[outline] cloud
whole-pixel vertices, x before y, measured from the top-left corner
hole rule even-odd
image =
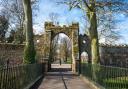
[[[80,26],[80,33],[84,33],[85,31],[85,29],[83,29],[84,24],[86,24],[84,20],[81,20],[81,18],[84,14],[81,10],[77,9],[72,9],[70,12],[68,6],[61,4],[62,5],[57,5],[55,1],[57,0],[41,0],[39,6],[39,11],[38,15],[35,19],[35,22],[39,25],[35,25],[33,26],[35,30],[35,33],[38,34],[43,33],[45,29],[44,28],[44,22],[46,21],[50,21],[49,14],[53,12],[56,13],[58,13],[60,15],[58,19],[60,23],[60,25],[63,25],[68,23],[68,24],[73,22],[76,21],[74,22],[79,22]],[[118,41],[121,43],[128,43],[128,35],[127,37],[128,31],[128,17],[126,17],[122,14],[117,15],[116,13],[115,18],[117,21],[115,27],[117,28],[114,30],[119,32],[119,34],[123,37]],[[104,43],[105,41],[105,39],[101,39],[100,42]]]
[[[0,6],[0,14],[1,12],[3,8],[3,7]]]
[[[99,43],[105,43],[105,38],[101,38],[99,41]]]
[[[74,9],[70,11],[69,10],[68,6],[61,4],[62,5],[57,5],[55,1],[47,0],[41,0],[40,3],[39,7],[39,11],[38,15],[35,19],[34,21],[39,24],[40,24],[41,27],[39,28],[43,27],[45,21],[50,21],[49,16],[50,13],[55,12],[53,13],[58,13],[60,15],[58,19],[60,24],[62,25],[73,22],[76,21],[74,22],[79,22],[80,21],[80,17],[82,12],[80,10],[76,9]]]
[[[39,25],[33,25],[33,28],[34,34],[39,34],[40,36],[43,32],[44,34],[44,32],[43,28],[45,28]]]

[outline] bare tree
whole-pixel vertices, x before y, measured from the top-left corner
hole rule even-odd
[[[79,8],[85,12],[85,14],[88,18],[89,24],[90,24],[89,31],[89,35],[91,40],[91,44],[92,58],[92,62],[93,64],[98,63],[99,63],[100,58],[99,55],[99,47],[98,42],[99,44],[98,39],[97,23],[96,10],[96,1],[94,0],[65,0],[67,1],[63,1],[63,3],[69,5],[70,9],[74,8],[75,7]]]
[[[115,24],[116,20],[114,18],[113,13],[109,13],[109,14],[104,12],[104,14],[98,14],[97,16],[98,24],[97,22],[98,27],[97,27],[99,40],[105,39],[105,43],[109,44],[113,44],[117,42],[115,41],[117,41],[122,37],[116,29],[119,29],[117,28],[116,27],[116,22]],[[89,36],[89,32],[88,28],[89,30],[89,25],[87,17],[85,15],[81,17],[81,21],[82,27],[81,27],[84,32],[85,30],[85,34]]]
[[[9,26],[8,21],[5,17],[6,16],[0,16],[0,42],[4,42],[5,40],[5,35],[7,31],[8,27]]]
[[[24,12],[23,7],[22,0],[2,0],[1,3],[0,7],[1,6],[2,7],[2,11],[0,13],[5,15],[6,17],[7,19],[8,17],[9,22],[9,31],[7,32],[11,32],[10,30],[14,30],[16,31],[16,35],[15,40],[16,42],[17,40],[21,42],[19,43],[23,43],[23,42],[25,39],[25,32],[23,28],[24,16]],[[31,0],[32,11],[33,13],[33,17],[37,16],[36,15],[34,12],[38,9],[38,0]],[[15,29],[14,27],[15,25]]]
[[[52,53],[52,58],[53,60],[51,61],[54,61],[54,57],[58,46],[59,35],[56,35],[54,39],[52,41],[52,45],[51,50],[52,48],[51,52],[52,50],[51,55]]]
[[[59,3],[67,4],[70,8],[70,9],[74,8],[78,8],[82,10],[83,12],[84,10],[85,16],[87,16],[88,21],[89,25],[90,25],[88,31],[89,29],[89,34],[91,41],[91,45],[92,59],[92,63],[94,64],[99,63],[100,58],[99,55],[99,51],[98,32],[97,27],[98,29],[98,22],[97,17],[98,19],[97,15],[99,14],[98,11],[100,11],[102,8],[104,12],[110,12],[110,10],[113,12],[120,13],[118,12],[123,12],[127,13],[128,9],[127,4],[128,6],[128,3],[124,0],[60,0],[63,1]],[[99,13],[102,14],[104,13]]]
[[[58,24],[58,21],[59,15],[60,14],[56,13],[53,12],[49,14],[49,17],[52,22],[56,25]]]
[[[71,43],[68,39],[67,37],[66,37],[62,39],[63,47],[64,52],[65,56],[65,61],[67,62],[68,57],[69,55],[71,44]]]

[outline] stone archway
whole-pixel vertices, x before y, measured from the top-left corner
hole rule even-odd
[[[45,25],[45,30],[46,34],[50,35],[48,36],[47,36],[50,41],[50,50],[49,59],[48,64],[50,69],[51,67],[51,60],[50,62],[51,56],[51,49],[52,51],[51,46],[52,44],[51,43],[53,39],[57,34],[62,33],[66,34],[71,40],[72,46],[72,71],[74,71],[75,73],[76,69],[76,62],[75,64],[76,60],[76,56],[79,52],[78,48],[79,49],[78,43],[79,31],[79,24],[77,23],[72,23],[72,25],[67,26],[65,25],[61,26],[57,26],[52,23],[54,22],[45,22],[44,27]]]
[[[83,35],[79,35],[79,43],[80,41],[79,46],[80,44],[79,49],[79,55],[81,56],[82,53],[85,52],[88,54],[88,58],[87,62],[90,63],[91,63],[91,44],[90,46],[91,43],[89,37],[85,34]],[[80,58],[81,58],[81,57],[80,56]]]

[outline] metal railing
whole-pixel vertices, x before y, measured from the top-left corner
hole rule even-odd
[[[113,67],[111,66],[98,65],[94,65],[86,63],[82,63],[81,68],[82,66],[81,71],[82,69],[81,73],[82,75],[91,80],[95,82],[96,83],[97,83],[102,86],[106,89],[128,89],[128,68]]]
[[[0,69],[0,89],[23,89],[33,82],[39,77],[43,75],[45,67],[45,65],[43,64],[29,64],[27,65],[11,66],[12,67],[8,66],[5,67]]]

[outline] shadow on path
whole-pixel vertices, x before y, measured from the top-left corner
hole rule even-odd
[[[57,68],[52,68],[52,70],[46,74],[46,75],[42,81],[38,88],[37,87],[35,88],[32,89],[94,89],[88,84],[85,84],[81,78],[80,80],[80,77],[73,73],[70,68],[64,68],[61,66]]]

